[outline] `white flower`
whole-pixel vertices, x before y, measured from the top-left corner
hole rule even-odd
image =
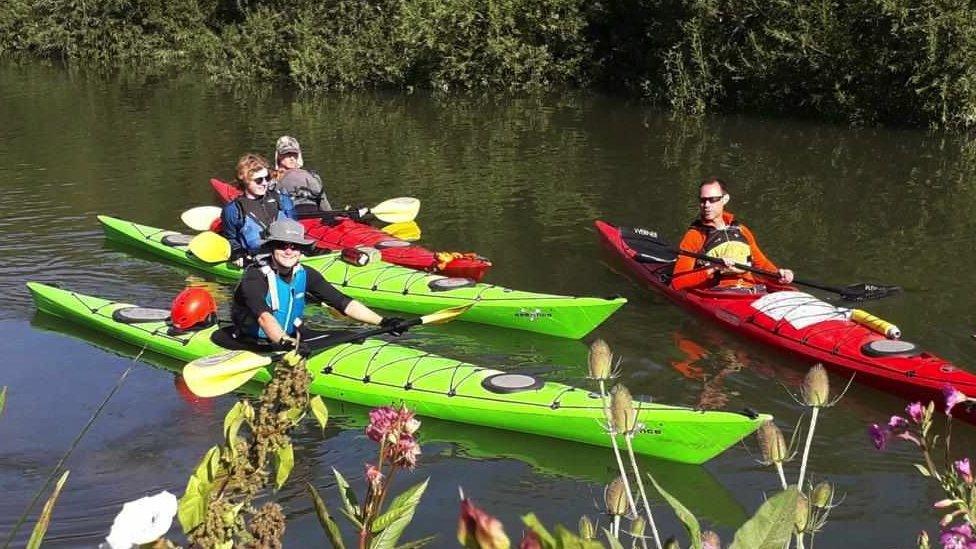
[[[110,549],[126,549],[155,541],[167,533],[171,527],[178,505],[176,497],[167,491],[163,491],[156,495],[144,497],[124,504],[121,511],[115,518],[109,535],[100,546]]]

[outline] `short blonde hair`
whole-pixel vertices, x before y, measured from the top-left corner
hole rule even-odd
[[[252,174],[263,169],[269,169],[268,161],[261,155],[254,153],[245,153],[238,161],[236,165],[236,176],[238,183],[242,186],[246,184]]]

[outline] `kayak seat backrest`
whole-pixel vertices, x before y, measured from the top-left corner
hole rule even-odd
[[[162,237],[161,241],[164,245],[172,247],[183,247],[188,246],[193,237],[192,236],[179,233],[171,233],[173,234],[168,234]]]
[[[922,354],[921,348],[917,345],[908,341],[885,339],[879,339],[863,344],[860,351],[866,356],[877,357],[895,356],[904,357],[913,357]]]
[[[491,392],[502,394],[508,394],[539,389],[544,385],[544,381],[538,378],[529,375],[503,372],[488,376],[482,380],[481,384],[483,388]]]
[[[117,322],[129,324],[152,322],[164,322],[169,320],[170,316],[170,311],[165,309],[132,306],[116,309],[112,314],[112,318]]]

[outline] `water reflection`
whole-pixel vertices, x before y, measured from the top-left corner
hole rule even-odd
[[[3,383],[11,385],[11,402],[1,422],[0,479],[10,496],[0,516],[15,516],[67,442],[66,426],[80,425],[128,360],[39,330],[24,282],[35,278],[101,296],[163,306],[189,281],[207,281],[225,301],[231,286],[104,243],[95,214],[115,215],[160,227],[178,227],[178,213],[193,206],[215,203],[206,180],[229,175],[235,159],[246,149],[268,154],[279,134],[299,137],[309,166],[320,171],[336,204],[374,203],[401,194],[420,197],[424,244],[443,249],[476,251],[495,260],[490,280],[510,287],[570,294],[623,295],[631,301],[591,337],[604,337],[624,360],[623,380],[634,393],[677,404],[707,403],[769,411],[790,425],[798,412],[778,384],[792,385],[810,365],[729,335],[627,282],[600,263],[592,218],[655,228],[674,241],[695,215],[694,187],[705,174],[725,175],[733,183],[731,209],[753,228],[769,256],[803,276],[836,284],[875,280],[908,288],[902,296],[872,303],[868,310],[899,325],[909,339],[969,369],[976,358],[969,287],[976,259],[965,251],[976,222],[967,203],[976,182],[976,145],[962,137],[908,130],[857,130],[809,122],[740,116],[682,120],[613,99],[576,95],[524,98],[455,97],[441,102],[422,95],[376,94],[297,96],[269,88],[259,95],[230,94],[210,88],[199,75],[184,74],[161,80],[125,74],[104,78],[46,66],[0,64],[0,233],[1,326],[5,329]],[[163,484],[177,491],[187,471],[218,432],[223,400],[209,413],[181,399],[168,376],[139,368],[116,405],[78,452],[71,483],[55,517],[56,545],[77,545],[107,526],[111,505]],[[902,400],[855,384],[845,401],[828,412],[815,443],[812,473],[837,480],[850,496],[818,542],[838,546],[904,546],[930,518],[907,510],[933,498],[928,486],[913,477],[909,450],[876,455],[863,435],[865,425],[901,411]],[[544,518],[572,524],[581,512],[591,512],[597,476],[539,472],[572,468],[544,452],[527,458],[491,460],[489,454],[519,456],[545,444],[478,450],[453,434],[430,444],[433,455],[420,474],[443,475],[443,486],[431,487],[431,503],[418,514],[418,531],[451,534],[442,517],[454,514],[454,488],[462,481],[505,512],[512,528],[520,513],[540,506],[532,491],[544,486],[557,502]],[[488,366],[535,371],[581,385],[586,344],[459,324],[413,333],[405,342]],[[301,474],[326,490],[330,465],[357,472],[373,450],[350,429],[320,445],[314,433],[303,439],[302,458],[318,459]],[[751,453],[738,448],[707,467],[747,510],[759,505],[768,472],[756,470]],[[303,514],[288,536],[314,535],[316,525]],[[960,448],[974,448],[972,428],[952,433]],[[307,514],[309,504],[295,487],[294,509]],[[724,503],[710,511],[703,500],[703,514],[734,515]],[[141,461],[165,467],[164,472],[140,466]],[[695,478],[681,471],[668,476]]]

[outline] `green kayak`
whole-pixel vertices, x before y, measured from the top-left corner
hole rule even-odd
[[[484,368],[371,338],[360,344],[342,344],[316,352],[306,363],[314,378],[309,391],[325,397],[371,407],[403,402],[421,415],[603,446],[609,445],[609,439],[602,429],[603,413],[600,398],[587,391],[518,374]],[[167,315],[167,310],[147,309],[72,292],[36,282],[27,283],[39,310],[98,331],[143,349],[186,362],[226,351],[211,339],[221,330],[215,326],[191,333],[173,334],[166,320],[157,320]],[[645,428],[634,440],[635,451],[642,454],[685,463],[704,463],[757,429],[770,416],[699,410],[638,401],[639,419]],[[259,370],[254,379],[265,383],[270,377],[268,370]]]
[[[572,297],[515,290],[460,278],[451,278],[406,268],[379,261],[372,261],[366,266],[354,266],[342,260],[338,252],[303,259],[303,265],[315,269],[345,294],[372,307],[417,314],[426,314],[443,308],[470,303],[475,305],[460,320],[523,330],[574,339],[579,339],[597,327],[627,301],[623,298]],[[239,280],[242,270],[229,263],[206,263],[189,253],[187,247],[188,235],[101,215],[99,219],[109,239],[141,248],[153,254],[228,280]]]

